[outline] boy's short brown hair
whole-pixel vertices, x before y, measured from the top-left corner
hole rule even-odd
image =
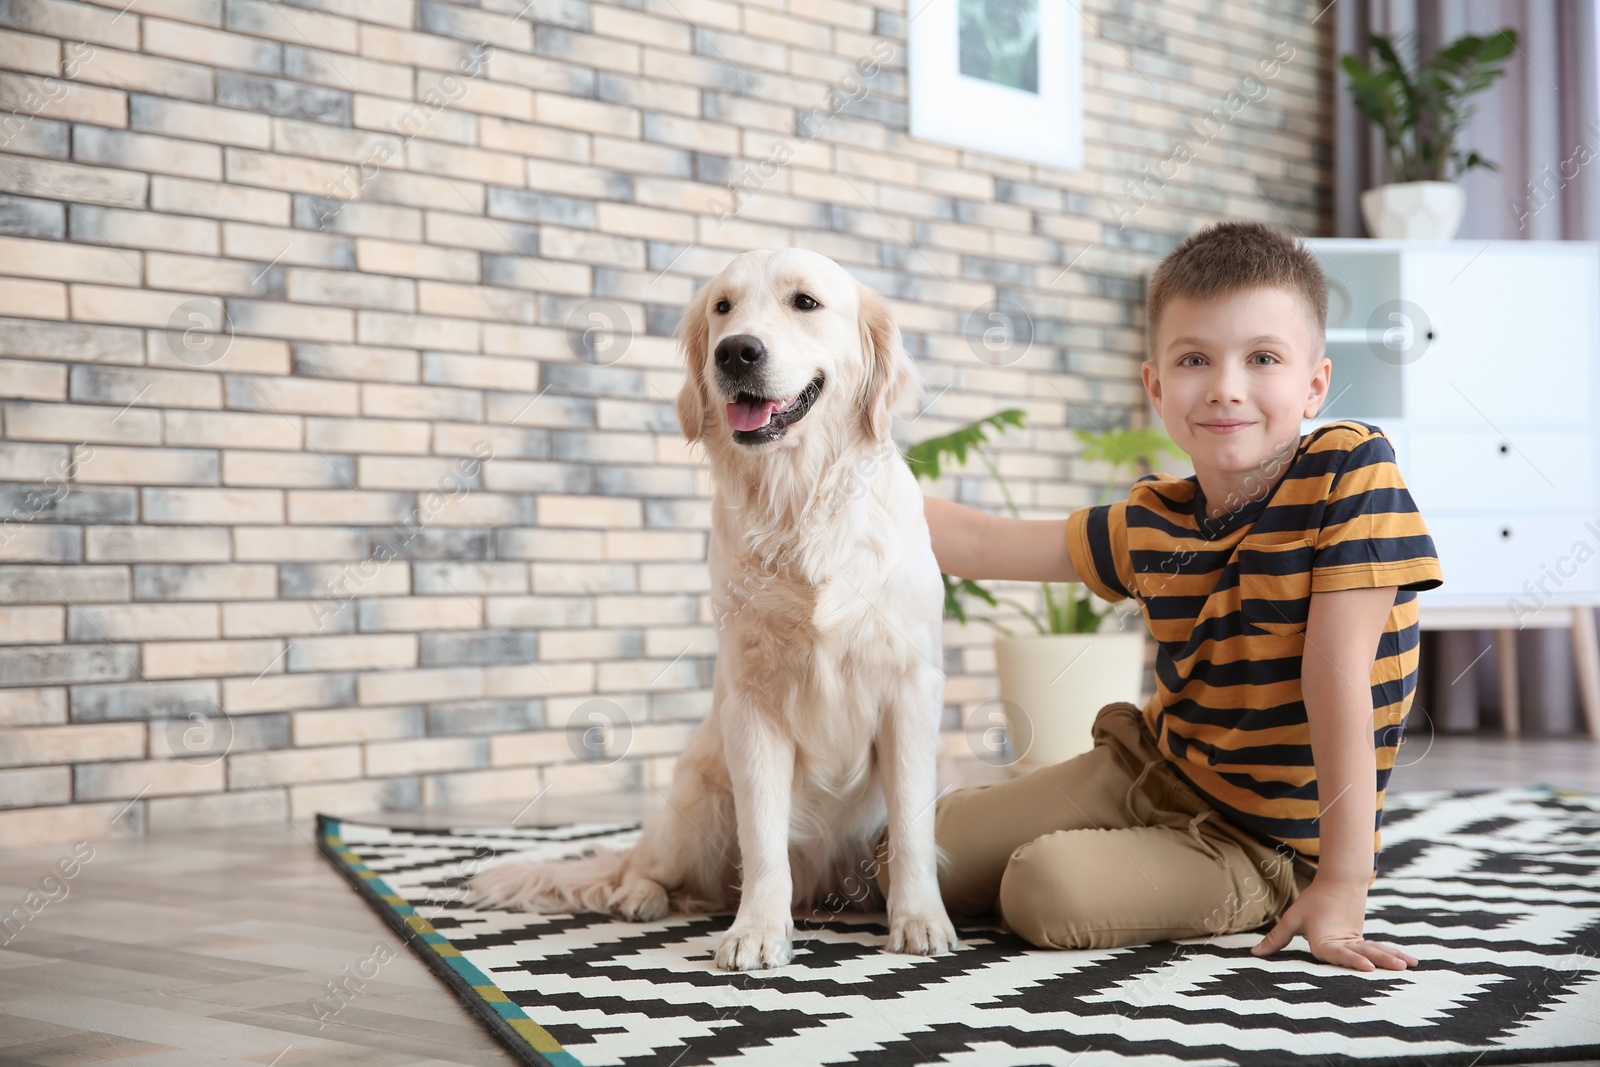
[[[1312,313],[1318,343],[1325,336],[1328,301],[1326,277],[1314,257],[1301,243],[1275,227],[1255,221],[1222,221],[1192,234],[1164,257],[1151,276],[1147,291],[1147,348],[1153,347],[1158,324],[1166,305],[1174,298],[1208,299],[1262,287],[1281,288],[1303,299]]]

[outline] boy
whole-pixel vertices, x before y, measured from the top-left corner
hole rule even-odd
[[[1084,583],[1105,600],[1137,599],[1157,646],[1157,691],[1145,708],[1119,701],[1099,710],[1089,753],[1016,779],[952,792],[936,803],[941,890],[952,917],[996,910],[1013,930],[1039,947],[1102,947],[1248,931],[1277,920],[1252,954],[1268,956],[1302,933],[1318,960],[1359,970],[1415,966],[1416,957],[1362,936],[1367,891],[1376,873],[1382,800],[1414,689],[1417,666],[1417,592],[1443,582],[1431,539],[1400,477],[1390,442],[1374,425],[1344,420],[1301,436],[1300,419],[1314,416],[1328,394],[1332,363],[1325,357],[1326,281],[1312,256],[1289,237],[1260,223],[1226,222],[1192,235],[1165,258],[1151,277],[1147,296],[1150,345],[1142,382],[1171,439],[1193,460],[1194,477],[1150,475],[1135,483],[1128,499],[1051,521],[1002,518],[931,497],[924,504],[941,569],[960,577]]]

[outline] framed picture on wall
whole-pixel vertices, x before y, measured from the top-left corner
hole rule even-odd
[[[910,133],[916,138],[1072,170],[1082,167],[1081,15],[1075,6],[1055,0],[911,0],[908,13]]]

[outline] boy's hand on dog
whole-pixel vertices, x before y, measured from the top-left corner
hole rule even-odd
[[[1315,958],[1323,962],[1368,972],[1378,966],[1393,970],[1402,970],[1419,963],[1416,958],[1393,946],[1362,938],[1366,906],[1367,886],[1363,884],[1344,885],[1314,878],[1267,935],[1250,950],[1253,956],[1267,956],[1284,947],[1298,934],[1304,935]]]

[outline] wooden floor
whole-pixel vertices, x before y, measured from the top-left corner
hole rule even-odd
[[[509,1064],[514,1062],[345,884],[314,848],[309,824],[284,825],[94,842],[94,856],[0,952],[0,1067],[111,1064],[170,1067],[373,1065]],[[1536,784],[1600,792],[1600,747],[1583,739],[1557,740],[1440,737],[1430,746],[1425,734],[1403,747],[1391,792]],[[397,814],[366,819],[403,825],[532,825],[594,818],[637,817],[660,800],[659,796],[619,795],[539,800],[519,813],[516,807]],[[21,902],[68,849],[67,845],[0,850],[0,915]],[[320,1020],[311,1003],[348,969],[355,973],[380,944],[394,956],[332,1019]],[[962,782],[982,780],[976,764],[962,769]]]

